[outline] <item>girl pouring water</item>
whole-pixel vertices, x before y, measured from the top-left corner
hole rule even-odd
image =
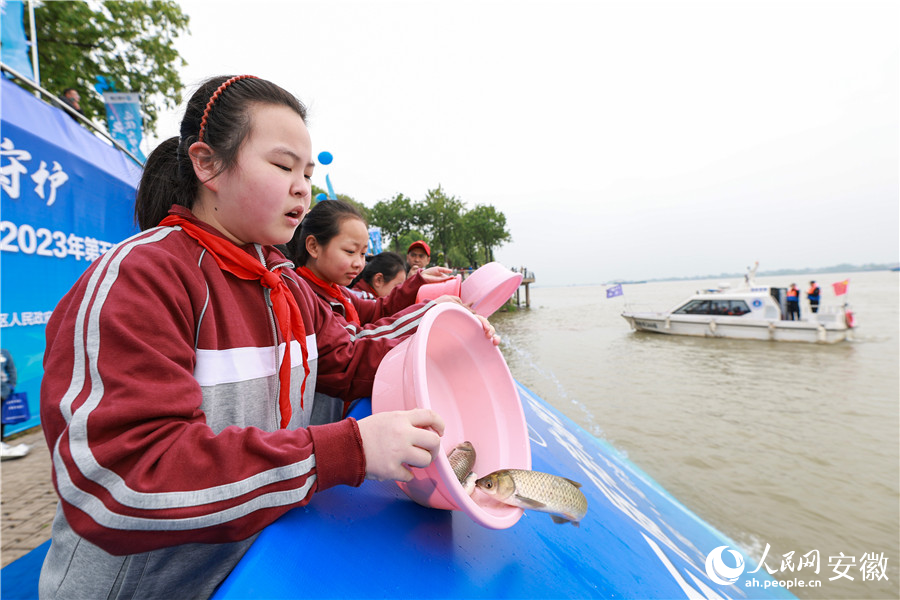
[[[309,207],[313,164],[305,108],[296,98],[271,82],[249,76],[213,78],[200,86],[187,105],[179,137],[165,141],[149,156],[138,190],[135,212],[142,232],[116,246],[92,264],[55,309],[48,325],[41,400],[41,421],[52,455],[55,485],[60,499],[40,583],[41,598],[209,598],[262,529],[291,508],[307,503],[314,493],[339,484],[359,486],[365,478],[410,480],[409,466],[426,467],[438,449],[444,422],[430,410],[398,411],[315,426],[314,390],[347,399],[370,394],[378,362],[400,339],[380,337],[353,340],[274,246],[289,241]]]

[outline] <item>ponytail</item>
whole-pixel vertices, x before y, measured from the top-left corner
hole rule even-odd
[[[135,220],[141,231],[157,226],[167,215],[172,205],[179,205],[190,209],[193,205],[196,196],[198,180],[193,172],[193,166],[187,153],[181,150],[179,137],[172,137],[159,144],[150,155],[145,163],[141,179],[137,190],[135,206]]]

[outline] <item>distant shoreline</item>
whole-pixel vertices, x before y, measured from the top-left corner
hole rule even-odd
[[[819,274],[879,271],[890,271],[898,268],[897,262],[880,264],[851,265],[845,264],[819,268],[805,268],[801,269],[793,268],[764,271],[758,271],[756,277]],[[591,286],[602,285],[615,285],[619,284],[632,285],[654,282],[685,281],[708,279],[743,279],[747,272],[726,273],[677,277],[654,278],[643,280],[612,280],[604,282],[599,282],[568,284],[547,284],[543,285],[533,284],[535,288]]]

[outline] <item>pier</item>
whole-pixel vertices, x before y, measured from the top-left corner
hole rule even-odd
[[[516,291],[515,296],[516,305],[521,307],[520,297],[520,293],[523,287],[525,291],[525,306],[530,308],[530,284],[535,282],[535,277],[533,272],[524,267],[520,267],[517,271],[523,275],[522,281],[519,287]]]

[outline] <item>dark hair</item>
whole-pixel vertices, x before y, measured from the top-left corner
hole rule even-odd
[[[382,274],[385,282],[392,281],[400,271],[405,271],[405,261],[399,254],[389,251],[385,251],[368,259],[366,266],[360,274],[352,281],[348,287],[352,288],[362,279],[371,287],[376,274]]]
[[[297,267],[304,266],[311,257],[306,248],[306,241],[309,236],[313,236],[319,245],[326,245],[339,234],[341,225],[345,219],[355,218],[366,224],[365,220],[361,214],[352,204],[339,200],[324,200],[319,202],[306,214],[291,240],[286,244],[287,256]]]
[[[135,206],[135,219],[142,231],[155,226],[167,215],[172,204],[193,208],[199,185],[189,154],[189,147],[198,140],[202,122],[205,116],[203,141],[210,146],[220,173],[234,166],[241,148],[251,129],[250,108],[256,104],[285,106],[293,110],[306,122],[306,108],[297,98],[277,85],[266,80],[252,77],[242,78],[219,76],[202,83],[189,100],[180,127],[180,136],[167,139],[158,145],[147,159],[137,191]]]

